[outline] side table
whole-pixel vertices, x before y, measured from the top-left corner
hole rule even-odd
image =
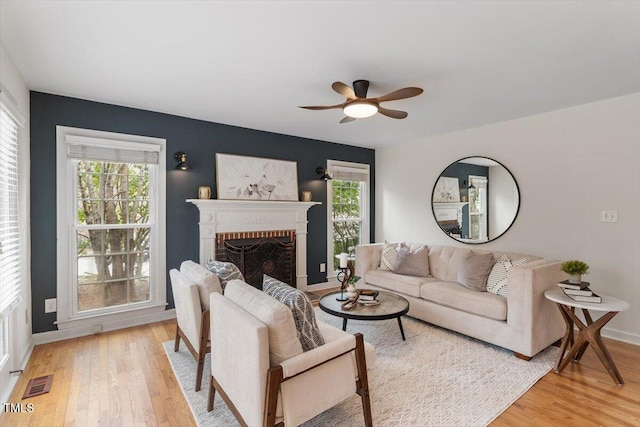
[[[565,295],[562,290],[547,290],[544,295],[547,299],[556,303],[565,321],[567,329],[561,343],[561,350],[555,370],[559,374],[571,360],[579,361],[590,343],[596,354],[615,382],[619,385],[625,384],[601,337],[600,332],[603,326],[609,322],[618,312],[626,310],[630,307],[627,302],[611,297],[601,295],[602,299],[601,303],[578,302]],[[607,312],[594,322],[588,310]],[[586,325],[575,315],[575,308],[581,309],[587,323]],[[574,343],[574,324],[579,330]]]

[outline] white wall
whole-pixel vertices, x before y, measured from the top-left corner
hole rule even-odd
[[[31,349],[31,303],[29,225],[28,220],[30,216],[29,209],[29,92],[26,86],[5,49],[4,45],[0,42],[0,82],[3,91],[8,93],[14,102],[18,111],[26,120],[20,134],[19,171],[20,186],[19,191],[26,196],[20,201],[21,217],[22,221],[20,225],[22,234],[25,238],[25,245],[23,249],[23,298],[21,303],[14,309],[10,318],[12,357],[10,370],[20,369],[22,363]],[[0,390],[0,401],[7,402],[2,400],[3,394],[11,390]]]
[[[521,206],[515,224],[501,237],[481,248],[526,253],[561,260],[577,258],[589,263],[591,273],[586,277],[595,291],[629,301],[631,308],[615,317],[603,331],[604,335],[640,344],[640,93],[634,94],[486,126],[376,150],[376,240],[402,240],[462,246],[445,235],[437,226],[431,211],[430,195],[436,180],[442,170],[452,162],[467,156],[486,156],[502,162],[513,174],[520,188]],[[618,223],[600,223],[601,210],[618,210]]]

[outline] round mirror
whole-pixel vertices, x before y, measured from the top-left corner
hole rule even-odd
[[[464,243],[477,244],[489,242],[499,237],[507,231],[515,220],[519,209],[519,190],[515,179],[508,169],[500,163],[492,159],[484,157],[467,157],[450,164],[440,175],[434,187],[432,195],[432,208],[435,219],[442,230],[453,239]]]

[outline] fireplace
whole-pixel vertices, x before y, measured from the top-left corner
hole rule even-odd
[[[283,245],[291,244],[291,273],[290,279],[283,280],[283,276],[273,276],[301,290],[307,290],[307,210],[320,202],[275,201],[196,199],[186,200],[199,208],[199,262],[203,265],[210,259],[229,260],[223,241],[238,239],[256,239],[251,242],[230,242],[231,247],[253,246],[259,239],[273,238]],[[262,261],[261,268],[272,269],[268,261]],[[280,254],[277,264],[287,257]],[[260,286],[262,282],[262,273],[255,273],[260,275]],[[278,246],[272,240],[271,245]],[[245,263],[247,262],[245,250]],[[289,240],[283,240],[286,236]]]
[[[295,260],[295,230],[278,230],[276,231],[254,232],[222,233],[217,234],[216,259],[223,261],[232,262],[241,270],[246,282],[257,288],[262,290],[263,275],[266,274],[293,286],[296,287]]]

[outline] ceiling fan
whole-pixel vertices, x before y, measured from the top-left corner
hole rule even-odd
[[[380,106],[380,103],[414,97],[422,93],[423,89],[416,87],[406,87],[376,98],[367,98],[367,93],[369,85],[369,81],[365,80],[357,80],[353,82],[353,89],[344,83],[337,81],[331,85],[334,91],[346,97],[346,101],[340,104],[329,106],[304,106],[298,107],[311,110],[342,109],[346,116],[339,123],[345,123],[353,121],[359,118],[364,118],[372,116],[377,113],[396,119],[403,119],[407,117],[408,113],[404,111],[388,109]]]

